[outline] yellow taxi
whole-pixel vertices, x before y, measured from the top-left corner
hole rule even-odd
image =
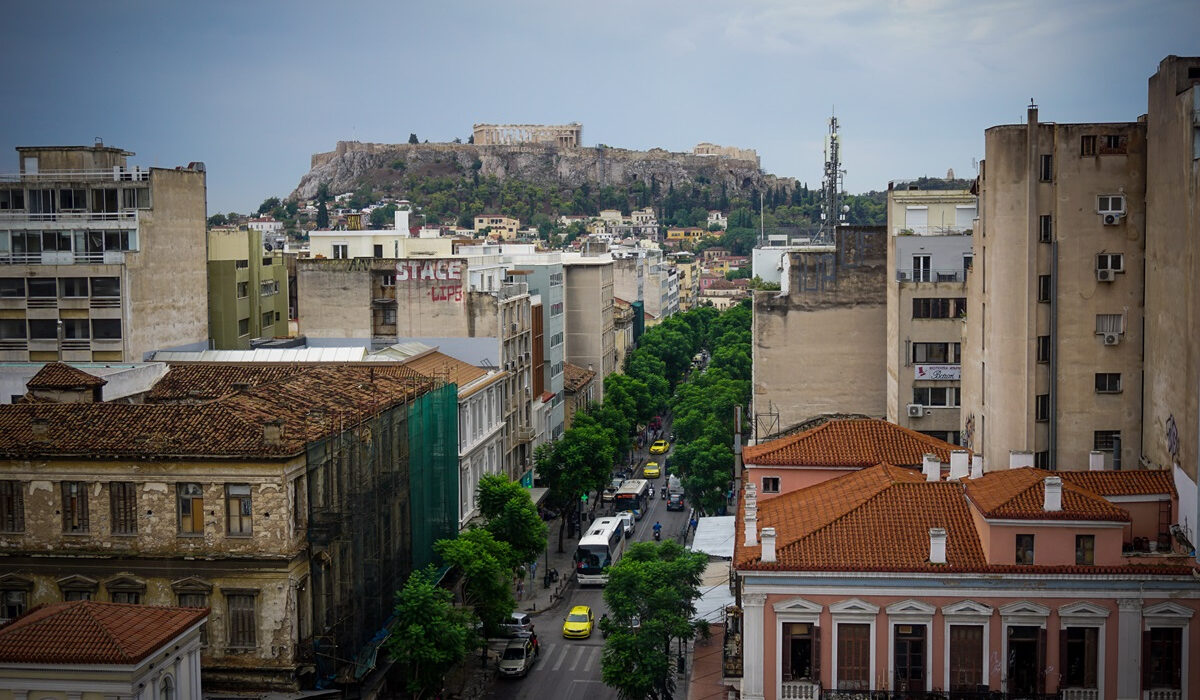
[[[661,474],[661,470],[659,464],[656,462],[652,461],[646,463],[643,468],[643,476],[647,479],[657,479]]]
[[[573,607],[564,621],[562,633],[564,638],[589,638],[592,632],[594,621],[593,614],[589,606],[579,605]]]
[[[666,440],[656,440],[651,446],[649,450],[649,454],[665,454],[670,448],[670,443]]]

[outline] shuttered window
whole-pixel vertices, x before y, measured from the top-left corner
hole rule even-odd
[[[951,691],[976,691],[984,683],[983,674],[983,625],[950,625],[950,636],[949,673]]]
[[[203,490],[200,484],[192,483],[182,483],[177,486],[179,497],[179,533],[184,534],[204,534],[204,507]]]
[[[870,686],[870,626],[866,624],[839,624],[837,631],[837,690],[868,690]]]
[[[71,482],[62,482],[62,503],[63,531],[70,533],[85,533],[89,530],[86,483],[73,481]]]
[[[132,535],[137,533],[136,512],[136,491],[135,484],[130,482],[112,482],[110,486],[110,503],[112,530],[113,534],[120,535]]]
[[[228,644],[229,648],[247,649],[256,647],[256,625],[255,596],[251,593],[243,593],[231,594],[227,593],[226,598],[228,609]]]
[[[24,532],[24,527],[23,483],[19,481],[5,480],[0,482],[0,532]]]

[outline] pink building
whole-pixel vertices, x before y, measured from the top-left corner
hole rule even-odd
[[[815,698],[936,697],[973,699],[1058,697],[1062,700],[1180,700],[1196,697],[1200,671],[1200,628],[1190,624],[1200,606],[1200,574],[1184,545],[1159,536],[1177,517],[1177,500],[1170,474],[1158,471],[1056,473],[1027,468],[943,478],[940,470],[917,471],[881,463],[759,502],[756,485],[748,483],[741,499],[734,554],[742,617],[734,615],[727,655],[741,654],[740,696],[744,700]],[[1135,551],[1134,538],[1155,537],[1155,553]]]

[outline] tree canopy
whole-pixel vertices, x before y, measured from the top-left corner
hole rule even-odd
[[[547,526],[538,513],[528,491],[518,483],[502,475],[488,475],[481,478],[478,489],[481,513],[486,520],[486,529],[499,541],[506,543],[511,551],[510,568],[515,569],[534,560],[544,551],[547,544]]]
[[[498,540],[486,529],[472,528],[459,533],[457,538],[438,540],[433,547],[448,565],[455,567],[462,576],[465,602],[472,607],[483,624],[485,634],[491,636],[499,632],[499,626],[511,613],[516,605],[510,584],[512,552],[507,543]]]
[[[453,592],[437,587],[433,567],[413,571],[403,589],[396,593],[395,626],[385,645],[386,651],[401,669],[406,691],[414,698],[427,698],[441,689],[445,674],[475,646],[474,617],[470,611],[453,606]]]

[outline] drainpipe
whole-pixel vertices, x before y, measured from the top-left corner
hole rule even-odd
[[[1057,326],[1058,304],[1057,298],[1058,278],[1058,243],[1055,239],[1051,244],[1050,332],[1049,395],[1048,458],[1047,466],[1052,470],[1057,470],[1057,387],[1058,343]]]

